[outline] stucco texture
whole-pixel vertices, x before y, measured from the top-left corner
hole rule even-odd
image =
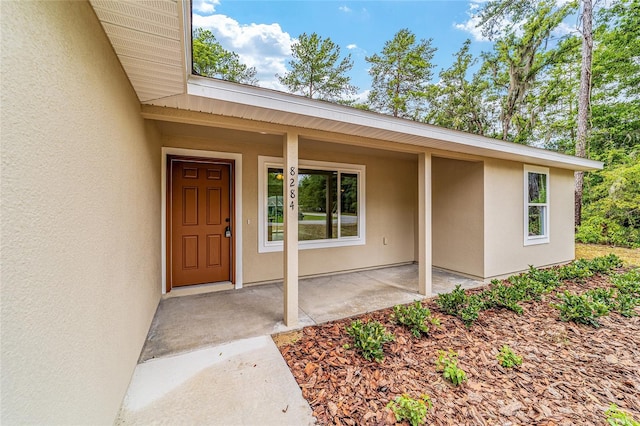
[[[433,156],[432,161],[432,239],[433,265],[445,269],[458,272],[477,277],[484,277],[484,192],[483,185],[484,163],[480,161],[466,161],[437,157]]]
[[[152,123],[145,123],[140,114],[138,101],[89,4],[85,2],[22,2],[2,2],[1,25],[2,34],[1,257],[2,286],[1,291],[1,424],[113,424],[128,385],[160,295],[159,134]]]
[[[522,163],[487,159],[485,163],[485,176],[484,183],[485,201],[484,205],[485,217],[485,278],[507,275],[525,270],[531,265],[538,267],[567,262],[574,258],[574,226],[573,222],[574,200],[573,171],[550,168],[549,185],[550,202],[549,207],[549,243],[524,246],[524,168]]]

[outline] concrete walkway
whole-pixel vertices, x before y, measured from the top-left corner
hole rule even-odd
[[[314,423],[310,408],[271,338],[271,334],[291,330],[282,323],[283,307],[282,282],[236,290],[164,299],[160,302],[119,416],[117,424],[160,424],[283,425],[290,424],[301,425]],[[344,318],[424,298],[417,293],[417,264],[299,280],[299,323],[297,328]],[[484,283],[434,269],[433,274],[433,294],[451,291],[457,283],[469,289]]]

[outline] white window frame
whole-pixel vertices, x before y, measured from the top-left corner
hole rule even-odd
[[[524,246],[550,243],[550,177],[549,168],[529,165],[524,165],[524,183],[523,187],[524,191]],[[546,175],[546,203],[529,203],[529,173],[533,173]],[[540,206],[545,207],[545,212],[543,221],[544,231],[544,235],[532,236],[529,235],[529,207],[533,207],[535,206]]]
[[[366,244],[366,217],[365,198],[366,166],[342,163],[318,161],[300,159],[298,163],[298,169],[308,169],[334,171],[341,173],[358,174],[358,236],[343,237],[331,239],[299,241],[298,245],[300,250],[362,245]],[[268,183],[267,175],[269,168],[283,168],[283,159],[279,157],[258,156],[258,252],[263,253],[283,251],[283,241],[268,241],[266,220],[267,216],[266,209],[267,205]],[[340,227],[341,215],[338,213],[338,230]],[[339,212],[341,199],[339,195],[337,199]]]

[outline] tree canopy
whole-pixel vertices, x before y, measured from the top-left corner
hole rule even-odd
[[[288,63],[289,70],[283,76],[277,75],[278,80],[292,92],[308,97],[331,101],[344,101],[345,97],[356,93],[357,88],[350,83],[350,78],[347,74],[353,66],[350,54],[340,60],[340,47],[328,38],[324,39],[315,33],[308,35],[303,32],[292,46],[292,59]]]
[[[416,35],[407,29],[401,29],[394,36],[392,40],[386,42],[381,52],[365,58],[371,65],[369,72],[372,78],[371,91],[368,97],[369,103],[372,109],[398,117],[417,119],[425,112],[433,67],[432,60],[436,49],[431,46],[432,39],[416,41]]]
[[[192,39],[193,71],[197,74],[208,77],[218,78],[234,82],[255,85],[258,83],[256,76],[257,70],[253,67],[248,67],[240,61],[239,57],[236,53],[225,50],[210,31],[200,28],[193,29]]]

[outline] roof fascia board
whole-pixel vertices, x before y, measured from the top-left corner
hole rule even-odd
[[[320,119],[335,121],[361,127],[367,127],[382,131],[403,134],[444,141],[457,145],[510,154],[528,158],[564,164],[578,170],[593,170],[602,168],[603,163],[597,161],[561,154],[538,148],[521,145],[443,128],[343,106],[267,89],[221,81],[192,75],[187,81],[187,94],[200,97],[243,105],[249,107],[273,110]]]

